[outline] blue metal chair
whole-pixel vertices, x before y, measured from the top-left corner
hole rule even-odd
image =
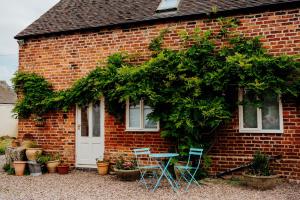
[[[146,189],[149,189],[148,185],[145,179],[145,177],[148,172],[152,172],[153,177],[157,179],[157,175],[156,171],[160,169],[160,165],[156,165],[152,164],[155,162],[148,156],[152,153],[150,153],[150,148],[140,148],[138,149],[133,149],[133,151],[137,161],[137,166],[140,171],[141,176],[140,178],[140,182],[141,182],[145,185]]]
[[[195,180],[195,176],[200,166],[203,149],[197,148],[190,148],[188,160],[187,164],[184,166],[175,166],[178,170],[180,173],[180,177],[178,181],[178,184],[182,178],[188,183],[188,184],[185,190],[187,191],[192,182],[196,183],[199,187],[200,185],[196,179]],[[198,161],[197,160],[197,165],[195,162],[193,166],[192,163],[191,157],[195,157]]]

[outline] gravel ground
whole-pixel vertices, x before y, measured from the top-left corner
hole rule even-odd
[[[5,171],[3,170],[3,166],[5,163],[5,155],[0,155],[0,172],[1,172]]]
[[[166,182],[163,183],[163,186],[153,193],[146,191],[141,185],[136,182],[125,182],[119,181],[113,176],[100,176],[95,172],[90,172],[74,171],[68,175],[48,174],[37,177],[32,177],[28,176],[20,177],[13,176],[0,173],[0,200],[41,200],[45,199],[58,200],[66,200],[70,199],[75,200],[97,200],[101,199],[118,200],[122,199],[126,200],[137,199],[141,200],[154,199],[158,200],[169,199],[187,199],[216,200],[220,199],[225,200],[242,200],[246,199],[253,200],[300,200],[300,185],[296,185],[284,184],[272,190],[266,191],[257,191],[230,183],[226,181],[214,179],[208,179],[203,181],[201,187],[192,186],[188,194],[181,191],[176,194],[168,186]]]

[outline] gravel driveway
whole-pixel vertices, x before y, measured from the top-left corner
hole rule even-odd
[[[5,160],[5,155],[0,155],[0,172],[1,172],[5,171],[3,169],[3,165],[4,165],[6,161]]]
[[[93,200],[106,199],[113,200],[150,199],[160,200],[163,199],[187,199],[216,200],[220,199],[225,200],[241,200],[245,199],[254,200],[300,200],[300,185],[296,185],[284,184],[273,190],[267,191],[258,191],[239,186],[232,185],[225,181],[213,179],[208,179],[204,181],[201,187],[192,186],[188,194],[181,191],[177,195],[169,188],[167,184],[153,193],[147,191],[140,185],[136,182],[125,182],[119,181],[113,176],[100,176],[95,172],[90,172],[74,171],[68,175],[48,174],[38,177],[32,177],[28,176],[20,177],[13,176],[0,173],[0,200],[40,200],[44,199],[59,200]]]

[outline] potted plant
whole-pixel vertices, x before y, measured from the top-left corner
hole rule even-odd
[[[47,168],[49,173],[55,173],[57,169],[57,167],[60,163],[60,156],[61,155],[57,154],[53,156],[50,156],[50,158],[47,162],[47,164],[46,162]]]
[[[120,156],[116,161],[116,166],[114,170],[115,170],[116,175],[120,180],[129,181],[134,181],[138,179],[139,179],[140,173],[140,172],[137,168],[137,163],[135,159],[134,159],[127,161],[122,157],[124,156]]]
[[[24,174],[25,169],[26,165],[26,161],[14,161],[13,164],[15,172],[15,175],[18,176],[23,176]]]
[[[38,164],[40,164],[42,171],[42,173],[46,173],[47,171],[47,166],[46,168],[47,161],[48,163],[51,159],[51,156],[50,155],[38,154],[36,160]]]
[[[57,172],[62,175],[67,174],[68,174],[69,170],[69,165],[62,163],[60,163],[57,167]]]
[[[271,189],[278,185],[279,179],[279,175],[275,175],[271,172],[270,167],[270,161],[269,156],[260,152],[261,151],[258,151],[254,154],[252,163],[250,167],[249,171],[243,174],[244,180],[245,185],[258,189],[262,190]]]
[[[104,175],[108,174],[109,165],[109,161],[102,160],[98,159],[96,159],[96,162],[99,176],[100,175]]]
[[[31,144],[30,147],[29,146],[26,150],[26,156],[29,161],[35,161],[37,160],[37,156],[41,154],[42,154],[43,149],[41,148],[35,143],[35,142]]]

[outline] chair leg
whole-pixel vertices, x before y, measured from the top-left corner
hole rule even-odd
[[[146,173],[146,171],[141,171],[141,175],[140,182],[142,182],[145,186],[147,190],[149,189],[146,181],[144,177]]]
[[[188,184],[186,188],[186,191],[188,191],[188,189],[192,182],[195,182],[200,188],[200,185],[196,179],[194,177],[197,171],[197,169],[192,175],[187,169],[187,172],[191,178],[190,179],[188,182]]]

